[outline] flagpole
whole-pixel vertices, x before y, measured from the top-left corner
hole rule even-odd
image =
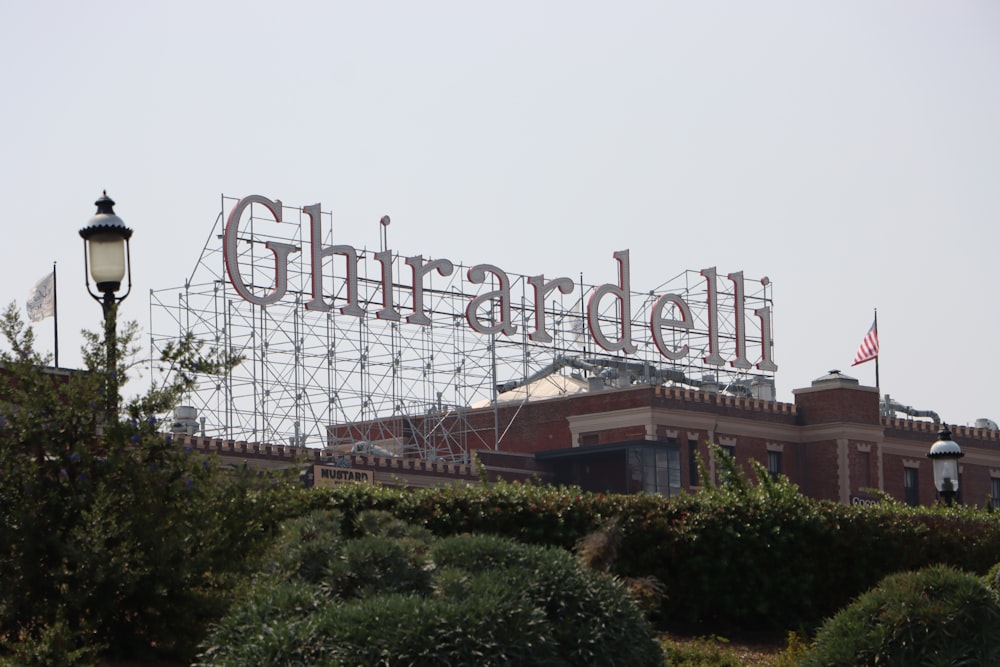
[[[58,316],[57,293],[56,270],[56,262],[53,262],[53,311],[54,333],[54,357],[55,367],[59,369],[58,325]]]
[[[879,396],[879,400],[881,403],[881,396],[879,376],[879,354],[876,354],[875,359],[875,376],[876,388]],[[876,336],[878,335],[877,318],[877,307],[874,310],[874,325]]]

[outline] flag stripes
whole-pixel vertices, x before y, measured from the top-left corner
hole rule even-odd
[[[879,353],[879,345],[877,327],[877,320],[871,326],[861,343],[859,347],[854,360],[852,366],[867,362],[877,358]]]

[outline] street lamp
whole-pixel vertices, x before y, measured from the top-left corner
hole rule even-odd
[[[950,506],[959,488],[959,478],[958,461],[964,454],[957,443],[952,440],[952,433],[945,423],[938,434],[938,439],[931,447],[927,455],[932,460],[935,486],[940,495],[945,499],[946,504]]]
[[[102,197],[96,201],[97,212],[79,232],[84,241],[85,280],[89,294],[102,305],[105,328],[105,340],[107,359],[107,423],[117,419],[118,403],[116,317],[117,305],[127,297],[131,289],[131,274],[129,240],[133,233],[113,211],[114,201],[110,199],[105,190]],[[128,283],[124,294],[117,295],[127,274]],[[92,277],[97,293],[91,288],[90,281]]]

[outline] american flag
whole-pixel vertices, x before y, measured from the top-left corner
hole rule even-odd
[[[876,359],[877,359],[879,351],[879,345],[877,327],[877,319],[871,326],[860,345],[857,352],[854,360],[852,366]]]

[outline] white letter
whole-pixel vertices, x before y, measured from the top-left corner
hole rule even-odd
[[[628,354],[634,353],[637,348],[631,338],[631,328],[629,250],[615,252],[613,255],[619,265],[619,285],[605,284],[595,288],[587,305],[587,314],[588,324],[592,337],[599,346],[608,351],[615,351],[620,350]],[[600,301],[606,295],[615,296],[619,301],[620,311],[621,337],[614,341],[608,339],[600,329],[599,315]]]
[[[534,301],[535,321],[535,330],[529,334],[528,338],[535,342],[548,343],[553,341],[552,337],[547,331],[545,304],[545,300],[552,290],[557,289],[564,295],[571,293],[574,287],[574,283],[570,278],[562,277],[546,282],[543,274],[528,278],[529,284],[533,285],[535,297]]]
[[[471,328],[481,334],[489,334],[502,333],[509,336],[516,332],[516,326],[510,322],[510,279],[504,271],[495,266],[487,264],[480,264],[469,268],[468,273],[468,278],[471,283],[478,284],[485,282],[487,270],[496,276],[499,283],[499,289],[476,296],[469,303],[466,309],[466,318]],[[500,321],[491,325],[484,324],[480,319],[477,312],[480,306],[488,303],[494,299],[498,299],[500,303]],[[489,309],[492,315],[492,304]]]
[[[358,303],[357,265],[358,261],[356,250],[352,247],[345,245],[322,247],[321,211],[319,203],[302,208],[310,220],[311,255],[312,269],[311,277],[312,299],[305,304],[305,309],[325,312],[330,310],[330,306],[323,299],[322,287],[323,283],[323,258],[332,255],[342,255],[346,257],[347,305],[340,308],[340,312],[347,315],[361,316],[365,313]]]
[[[708,295],[707,299],[708,313],[709,354],[703,358],[706,363],[716,365],[724,365],[724,360],[719,352],[718,307],[718,298],[716,282],[716,267],[711,267],[701,271],[700,274],[706,278]]]
[[[271,241],[265,242],[265,247],[273,252],[275,262],[275,285],[273,290],[264,297],[257,297],[246,286],[239,270],[238,261],[237,236],[239,222],[244,210],[253,203],[259,203],[267,208],[278,223],[282,222],[282,206],[280,200],[273,201],[260,195],[251,195],[242,199],[234,206],[227,221],[224,233],[224,260],[231,283],[238,294],[251,303],[261,306],[276,302],[282,298],[287,290],[288,255],[299,250],[293,245]]]
[[[440,259],[431,261],[424,265],[422,255],[406,258],[406,263],[412,267],[413,279],[412,290],[413,304],[413,312],[405,318],[408,323],[424,325],[429,325],[431,321],[424,312],[423,299],[423,277],[434,269],[442,276],[449,276],[453,271],[453,263],[446,259]]]
[[[745,308],[745,291],[742,271],[728,274],[728,278],[733,282],[734,288],[735,346],[736,358],[730,362],[731,366],[741,369],[748,369],[752,367],[746,356]]]
[[[771,359],[772,346],[771,315],[769,306],[754,310],[754,314],[760,319],[761,325],[761,360],[756,366],[759,370],[766,371],[777,371],[778,367]],[[769,279],[766,277],[760,280],[765,287],[769,284]]]
[[[394,307],[392,292],[393,285],[392,266],[392,252],[388,249],[375,253],[374,257],[382,265],[382,276],[383,308],[376,312],[376,318],[399,322],[400,316],[399,312]]]
[[[662,329],[666,326],[671,328],[691,330],[694,326],[689,306],[680,296],[673,294],[666,294],[659,297],[654,304],[651,313],[651,331],[656,346],[662,355],[668,359],[675,361],[684,357],[688,354],[690,347],[686,344],[676,349],[669,349],[664,339]],[[663,317],[663,307],[669,303],[680,313],[681,319],[667,319]]]

